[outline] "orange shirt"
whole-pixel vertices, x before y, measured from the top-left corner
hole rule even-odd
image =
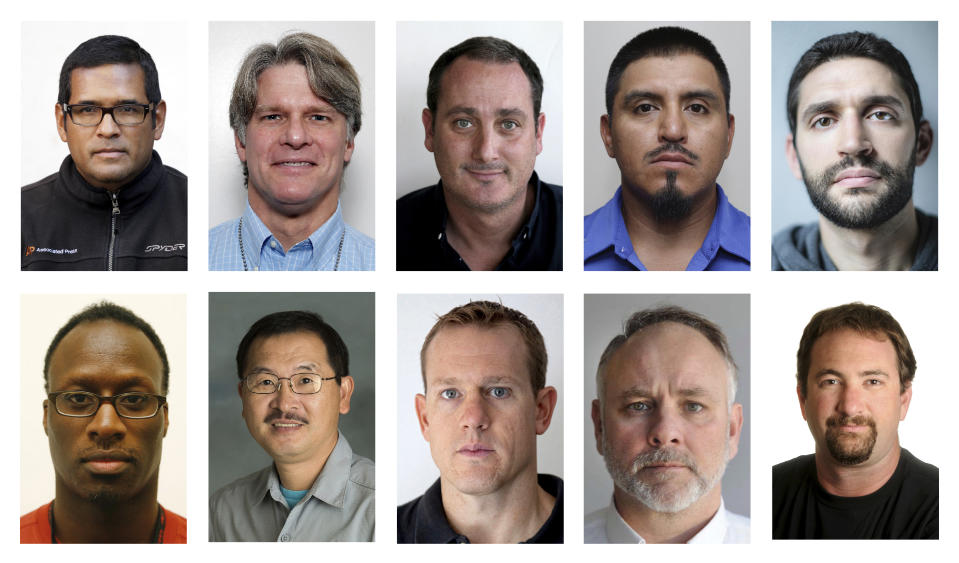
[[[21,527],[21,544],[32,543],[53,543],[50,512],[52,503],[48,503],[21,517],[20,523]],[[179,515],[161,507],[162,520],[157,543],[187,543],[187,530],[186,519]]]

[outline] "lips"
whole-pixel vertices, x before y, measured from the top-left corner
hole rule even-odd
[[[457,450],[458,454],[471,458],[481,458],[492,454],[495,450],[490,446],[480,443],[471,443],[463,446]]]
[[[107,147],[105,148],[98,149],[93,152],[93,156],[99,156],[105,158],[114,158],[122,156],[126,154],[126,150],[121,148]]]
[[[881,175],[875,171],[867,168],[847,168],[837,175],[832,183],[847,188],[854,188],[865,187],[875,182],[881,178]]]
[[[691,165],[692,161],[687,157],[679,153],[670,152],[666,152],[660,154],[651,161],[654,163],[668,166],[672,165],[676,166],[685,165]]]
[[[135,458],[121,451],[104,451],[87,454],[81,457],[81,464],[87,468],[91,473],[106,475],[120,473],[135,462]]]
[[[280,160],[273,163],[274,166],[289,168],[302,168],[311,167],[316,165],[316,163],[310,160],[306,159],[283,159],[285,160]]]

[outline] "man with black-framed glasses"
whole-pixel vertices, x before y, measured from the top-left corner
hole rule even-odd
[[[353,452],[346,438],[338,429],[339,415],[348,413],[355,380],[349,375],[349,355],[346,345],[338,333],[317,314],[304,311],[286,311],[267,315],[254,323],[240,342],[236,357],[239,380],[237,388],[243,404],[242,415],[253,438],[274,459],[272,465],[227,485],[213,494],[210,500],[210,541],[372,541],[375,524],[374,499],[374,466],[372,461]]]
[[[163,163],[152,145],[163,135],[167,104],[161,99],[157,69],[150,54],[130,38],[109,35],[93,38],[79,45],[65,60],[60,73],[58,100],[54,108],[58,134],[70,149],[58,172],[21,189],[21,269],[26,270],[187,270],[187,176]]]
[[[21,543],[186,543],[186,519],[164,508],[157,501],[158,479],[162,445],[169,423],[166,399],[170,368],[164,346],[150,325],[129,310],[105,301],[88,307],[71,318],[56,334],[47,351],[43,365],[47,399],[43,403],[43,428],[47,435],[56,476],[55,500],[21,517]]]

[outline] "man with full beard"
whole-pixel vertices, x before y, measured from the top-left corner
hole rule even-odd
[[[922,539],[939,538],[939,505],[938,468],[919,460],[899,444],[898,425],[905,417],[911,400],[916,361],[911,346],[899,323],[885,310],[858,302],[816,312],[804,331],[797,355],[797,390],[801,411],[815,441],[815,454],[798,457],[773,467],[773,539]]]
[[[724,62],[712,41],[690,30],[676,27],[661,27],[641,33],[624,45],[611,63],[606,83],[606,114],[600,118],[600,133],[608,155],[615,160],[621,172],[621,186],[609,202],[584,218],[584,270],[750,270],[750,217],[732,206],[716,180],[731,150],[736,122],[730,111],[730,78]]]
[[[724,334],[716,324],[698,314],[673,306],[640,311],[629,318],[622,334],[615,336],[602,354],[597,371],[597,398],[591,404],[597,451],[602,455],[615,485],[611,505],[585,517],[585,543],[749,543],[749,519],[726,510],[721,493],[721,481],[728,462],[737,454],[743,421],[742,405],[734,403],[736,388],[736,367]]]
[[[786,157],[794,176],[804,182],[810,197],[819,214],[819,222],[786,228],[773,238],[771,267],[775,270],[938,270],[938,220],[913,207],[913,169],[925,162],[933,145],[933,130],[923,114],[919,88],[906,57],[888,41],[870,33],[852,32],[823,37],[801,56],[790,78],[787,99],[787,112],[791,132],[786,139]]]

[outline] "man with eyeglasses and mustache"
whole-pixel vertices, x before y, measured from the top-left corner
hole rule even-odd
[[[65,158],[58,172],[21,189],[21,270],[187,270],[187,176],[163,163],[153,147],[164,131],[167,104],[161,98],[157,69],[150,54],[131,38],[109,35],[92,38],[78,46],[62,64],[55,114],[59,137],[68,144],[70,154]]]
[[[773,539],[933,539],[939,537],[939,469],[918,459],[899,445],[898,424],[905,419],[911,399],[916,360],[908,340],[899,323],[885,310],[858,302],[816,312],[803,332],[797,356],[797,393],[801,411],[815,441],[815,453],[773,466]]]
[[[938,219],[913,207],[913,176],[915,167],[925,162],[933,145],[933,130],[924,116],[918,85],[906,57],[888,41],[870,33],[852,32],[823,37],[801,56],[790,78],[786,108],[791,132],[786,139],[786,157],[793,175],[803,181],[820,218],[816,223],[790,227],[773,237],[772,264],[773,270],[938,270]]]
[[[338,429],[339,415],[349,413],[354,380],[349,374],[349,352],[340,335],[317,314],[305,311],[286,311],[267,315],[253,324],[241,341],[236,357],[243,417],[252,436],[274,460],[272,465],[219,489],[210,499],[210,541],[372,541],[375,522],[374,499],[374,466],[372,461],[353,452],[346,438]]]
[[[47,351],[43,368],[48,399],[43,402],[43,428],[47,435],[56,476],[55,500],[21,518],[21,543],[186,543],[186,519],[164,508],[157,501],[158,479],[162,445],[169,424],[167,398],[169,366],[165,349],[151,325],[127,309],[107,302],[90,306],[73,317],[58,331]]]
[[[673,305],[637,312],[627,320],[623,332],[612,339],[601,356],[596,376],[597,398],[592,401],[592,418],[597,451],[602,455],[614,484],[611,505],[586,516],[584,541],[588,543],[749,543],[750,519],[727,511],[722,496],[722,479],[728,462],[737,454],[743,423],[743,406],[735,402],[737,369],[724,334],[716,324],[697,314]]]
[[[608,155],[615,160],[621,172],[621,187],[605,205],[584,218],[584,270],[750,270],[750,217],[734,207],[716,181],[731,150],[736,122],[730,111],[730,81],[726,65],[712,42],[692,30],[675,27],[660,27],[637,35],[619,50],[610,67],[606,84],[606,113],[600,119],[600,133]]]

